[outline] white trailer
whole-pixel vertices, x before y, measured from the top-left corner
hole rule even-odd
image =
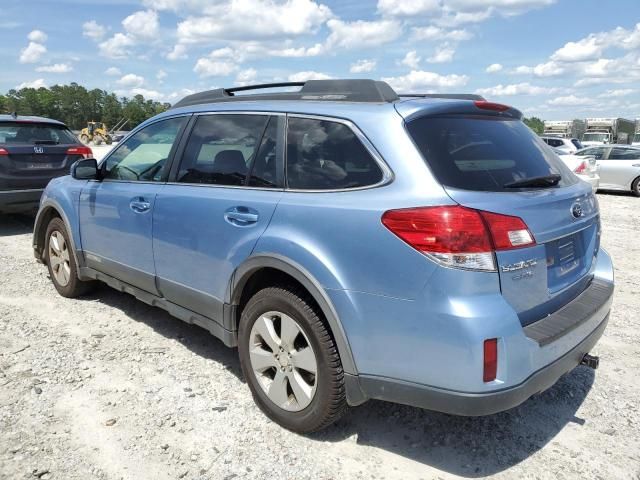
[[[635,131],[635,122],[624,118],[586,118],[586,129],[581,143],[585,146],[599,145],[606,144],[628,144],[632,143],[633,138]]]
[[[544,136],[554,136],[562,138],[573,138],[580,139],[586,130],[586,124],[584,120],[574,119],[575,120],[553,121],[544,121]]]

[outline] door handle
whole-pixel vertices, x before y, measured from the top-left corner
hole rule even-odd
[[[233,225],[238,226],[248,226],[254,224],[258,222],[259,216],[257,212],[246,207],[233,207],[225,212],[224,217],[227,222]]]
[[[137,213],[144,213],[148,211],[151,207],[151,204],[142,198],[137,198],[139,199],[135,199],[130,202],[130,209]]]

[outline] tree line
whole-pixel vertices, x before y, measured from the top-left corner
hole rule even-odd
[[[68,85],[55,85],[49,88],[26,88],[9,90],[5,95],[0,94],[0,113],[16,113],[20,115],[35,115],[55,119],[63,122],[74,131],[86,127],[88,121],[102,121],[110,128],[115,126],[117,122],[124,118],[129,120],[125,128],[130,129],[147,119],[170,108],[170,104],[146,99],[141,95],[136,95],[132,98],[119,97],[115,94],[99,89],[89,90],[75,82]]]

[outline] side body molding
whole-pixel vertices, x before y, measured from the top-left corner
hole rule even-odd
[[[301,265],[279,254],[273,253],[260,253],[249,258],[236,270],[230,284],[228,303],[232,305],[238,305],[244,287],[252,274],[262,268],[272,268],[282,271],[295,279],[308,290],[322,311],[333,333],[342,362],[345,373],[349,375],[357,375],[357,370],[346,335],[336,311],[332,303],[321,284]],[[225,325],[226,330],[234,330],[238,327],[234,325]],[[233,321],[232,316],[227,315],[224,322]]]

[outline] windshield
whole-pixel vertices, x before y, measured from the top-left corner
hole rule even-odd
[[[553,151],[531,130],[522,122],[518,120],[484,116],[440,116],[419,118],[407,124],[408,131],[438,180],[444,185],[468,190],[485,191],[503,191],[508,189],[504,186],[523,180],[559,174],[561,178],[556,184],[560,186],[575,184],[575,179]]]
[[[633,141],[633,143],[640,143],[640,133],[636,133],[634,136]]]
[[[20,122],[0,122],[0,144],[10,145],[31,144],[77,144],[78,140],[73,135],[66,127],[62,125],[42,123]]]
[[[609,134],[605,133],[585,133],[583,137],[583,141],[605,142],[609,140]]]

